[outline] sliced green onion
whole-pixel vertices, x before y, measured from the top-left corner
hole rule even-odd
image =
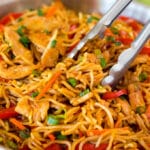
[[[111,29],[112,33],[117,34],[119,34],[119,30],[117,28],[113,27],[109,28]]]
[[[24,36],[21,36],[19,40],[24,46],[24,47],[29,48],[30,41],[28,37]]]
[[[143,82],[144,81],[146,80],[148,76],[146,72],[143,72],[139,74],[139,81]]]
[[[94,52],[96,56],[100,58],[102,55],[101,51],[99,49],[95,49]]]
[[[55,47],[57,43],[57,41],[56,40],[52,40],[51,44],[51,48],[55,48]]]
[[[34,98],[39,95],[39,92],[37,90],[35,93],[34,91],[31,95],[32,98]]]
[[[30,137],[30,133],[29,130],[21,130],[20,132],[19,130],[19,135],[22,139],[26,139]]]
[[[106,40],[109,42],[115,42],[115,38],[112,36],[107,36]]]
[[[56,116],[52,115],[48,115],[47,122],[49,125],[58,125],[59,124],[59,120],[60,119],[56,118]]]
[[[89,93],[91,91],[89,89],[85,89],[85,90],[79,93],[80,98],[81,97]]]
[[[99,85],[98,85],[97,89],[98,88],[100,93],[106,93],[106,90],[103,86]]]
[[[24,36],[24,31],[26,27],[22,25],[23,26],[21,26],[17,29],[17,33],[21,36]]]
[[[123,100],[127,100],[126,97],[126,95],[121,95],[119,98]]]
[[[65,135],[59,134],[55,137],[59,140],[66,140],[67,138],[67,136]]]
[[[44,33],[49,34],[50,34],[50,30],[49,32],[46,28],[44,31]]]
[[[20,17],[19,19],[18,17],[18,22],[20,22],[24,19]]]
[[[90,16],[87,20],[87,23],[90,23],[94,20],[99,21],[99,18],[98,18],[94,16]]]
[[[16,143],[10,140],[7,140],[7,144],[9,148],[11,148],[15,150],[17,150],[18,147]]]
[[[3,137],[0,137],[0,143],[3,142]]]
[[[33,76],[35,77],[39,77],[41,73],[40,71],[35,69],[35,70],[32,71]]]
[[[105,58],[100,58],[100,63],[102,68],[105,68],[107,64]]]
[[[75,87],[77,84],[77,80],[74,78],[70,77],[67,81],[72,87]]]
[[[122,43],[118,41],[116,41],[115,44],[116,46],[120,46]]]
[[[141,114],[146,112],[146,107],[144,106],[138,106],[135,111],[136,113]]]
[[[37,12],[38,16],[43,16],[44,14],[45,13],[41,10],[43,9],[38,9]]]

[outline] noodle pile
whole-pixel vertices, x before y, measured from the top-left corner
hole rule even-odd
[[[98,21],[101,15],[97,14],[89,14],[77,13],[71,10],[66,9],[58,0],[50,6],[44,6],[40,9],[36,10],[26,10],[17,18],[12,14],[6,17],[8,20],[1,25],[0,36],[0,143],[12,149],[16,149],[23,150],[27,149],[36,150],[93,150],[137,150],[150,150],[150,55],[150,42],[149,40],[114,90],[109,86],[102,86],[101,81],[108,73],[112,65],[116,63],[118,56],[124,49],[128,48],[142,28],[142,25],[134,20],[126,17],[121,17],[116,20],[112,27],[106,30],[104,39],[96,37],[87,43],[81,50],[76,59],[71,59],[65,57]]]

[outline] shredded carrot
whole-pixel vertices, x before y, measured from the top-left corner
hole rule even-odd
[[[110,29],[111,28],[107,28],[105,31],[105,36],[114,36],[114,35]]]
[[[41,99],[44,95],[52,86],[61,74],[61,71],[57,71],[50,79],[44,88],[36,98],[36,100],[37,100]]]
[[[110,129],[106,129],[100,130],[94,129],[92,130],[88,130],[87,132],[87,136],[100,135],[109,130]]]
[[[51,141],[54,141],[56,137],[52,134],[49,134],[48,136]]]
[[[46,18],[47,16],[48,18],[54,15],[55,13],[58,9],[58,7],[59,9],[62,5],[59,0],[56,1],[58,2],[56,2],[48,8],[48,10],[46,14]]]
[[[118,119],[114,126],[116,127],[114,128],[119,128],[122,122],[122,119]]]
[[[148,105],[146,111],[146,115],[149,120],[150,120],[150,105]]]
[[[113,131],[115,129],[103,129],[101,130],[95,129],[91,130],[89,130],[85,133],[87,133],[87,136],[100,135],[104,133],[109,131]],[[114,128],[117,129],[128,130],[130,128],[126,127],[122,127],[124,128]]]
[[[21,130],[25,130],[27,128],[22,124],[23,123],[14,118],[10,118],[9,121]]]

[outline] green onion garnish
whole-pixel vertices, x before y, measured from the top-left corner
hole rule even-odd
[[[85,89],[85,90],[79,93],[80,98],[81,97],[89,93],[91,91],[89,89]]]
[[[77,80],[74,78],[70,77],[67,81],[72,87],[75,87],[77,84]]]
[[[120,46],[122,43],[118,41],[116,41],[115,44],[116,46]]]
[[[21,130],[20,132],[19,130],[19,135],[22,139],[26,139],[30,137],[30,133],[29,130]]]
[[[24,46],[24,47],[29,48],[29,44],[31,43],[28,37],[24,36],[21,36],[19,40]]]
[[[59,134],[55,137],[59,140],[66,140],[67,138],[67,136],[65,135]]]
[[[39,92],[37,90],[35,93],[34,91],[31,95],[32,98],[34,98],[39,95]]]
[[[51,44],[51,48],[55,48],[55,47],[57,43],[57,41],[56,40],[52,40]]]
[[[26,27],[22,25],[23,26],[21,26],[17,29],[17,33],[21,36],[24,36],[24,31],[26,28]]]
[[[18,22],[20,22],[24,19],[20,17],[19,19],[18,17]]]
[[[9,148],[11,148],[15,150],[17,150],[18,147],[16,143],[10,140],[7,140],[7,144]]]
[[[115,38],[112,36],[107,36],[106,40],[109,42],[115,42]]]
[[[48,115],[47,122],[49,125],[55,125],[59,124],[59,120],[56,116],[52,115]]]
[[[45,28],[44,33],[49,34],[50,34],[50,31],[46,29]]]
[[[111,29],[112,33],[117,34],[119,34],[119,30],[117,28],[113,27],[109,28]]]
[[[0,137],[0,144],[3,140],[3,137]]]
[[[38,16],[43,16],[44,14],[44,12],[40,9],[38,9],[37,12]]]
[[[146,72],[143,72],[139,74],[139,81],[144,82],[147,78],[148,76]]]
[[[94,16],[90,16],[87,20],[87,23],[90,23],[94,20],[99,21],[99,18],[98,18]]]
[[[141,114],[146,112],[146,107],[144,106],[138,106],[135,111],[136,113]]]
[[[94,52],[96,56],[100,58],[102,55],[101,51],[99,49],[95,49]]]
[[[35,70],[32,71],[33,76],[36,77],[40,76],[41,72],[35,69]]]
[[[107,64],[105,58],[100,58],[100,63],[102,68],[105,68]]]

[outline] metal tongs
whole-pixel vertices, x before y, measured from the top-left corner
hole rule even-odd
[[[92,39],[96,36],[98,35],[102,38],[104,36],[104,32],[107,27],[111,26],[111,25],[113,22],[119,15],[132,1],[133,0],[117,0],[117,1],[108,11],[100,20],[88,34],[80,41],[77,45],[68,55],[69,58],[73,58],[78,52],[87,42],[87,41]]]
[[[131,47],[125,50],[119,55],[117,63],[115,65],[114,64],[110,70],[109,75],[104,78],[102,82],[103,85],[109,85],[113,86],[117,84],[117,83],[121,78],[127,70],[135,58],[139,53],[141,49],[147,40],[149,39],[150,35],[150,19],[146,25],[145,25],[143,29],[135,40],[131,45]]]
[[[148,21],[148,22],[143,29],[134,42],[132,43],[130,48],[126,50],[123,51],[118,58],[118,60],[116,64],[111,68],[109,73],[102,81],[102,85],[106,85],[115,86],[127,70],[133,61],[140,51],[142,47],[148,39],[150,35],[150,21]],[[116,18],[128,5],[132,0],[118,0],[111,8],[101,19],[94,27],[79,43],[68,55],[69,58],[73,58],[78,52],[86,43],[89,40],[93,38],[97,35],[98,35],[103,38],[104,34],[103,34],[106,28],[109,27]]]

